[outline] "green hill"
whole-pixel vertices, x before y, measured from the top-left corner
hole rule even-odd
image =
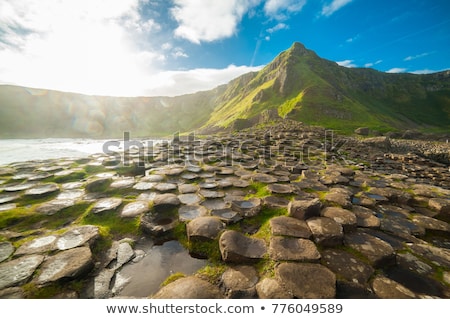
[[[299,43],[294,43],[292,47],[281,53],[273,61],[260,71],[246,74],[212,90],[174,97],[142,97],[130,98],[94,96],[4,85],[0,86],[0,138],[63,137],[120,137],[124,131],[131,132],[132,136],[166,136],[178,131],[185,132],[196,130],[207,132],[229,129],[238,129],[280,118],[286,118],[345,132],[352,132],[356,127],[366,126],[382,132],[394,130],[416,129],[425,131],[450,132],[450,71],[424,75],[408,74],[389,74],[370,69],[341,67],[334,62],[323,59]]]
[[[342,67],[333,62],[322,59],[299,43],[295,43],[290,49],[281,53],[277,58],[258,73],[244,76],[229,83],[227,88],[205,127],[228,127],[233,124],[250,125],[265,118],[277,116],[349,132],[360,126],[368,126],[375,130],[385,131],[397,129],[450,130],[450,71],[426,75],[404,74],[388,74],[371,69],[351,68]]]

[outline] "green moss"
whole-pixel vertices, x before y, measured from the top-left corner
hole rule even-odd
[[[89,164],[85,166],[84,169],[89,175],[92,175],[108,171],[109,170],[102,165],[89,165]]]
[[[62,227],[74,222],[84,214],[89,206],[89,204],[82,202],[70,207],[63,209],[59,212],[53,215],[47,215],[35,212],[36,206],[20,207],[0,213],[0,229],[5,229],[7,228],[12,231],[23,232],[38,228],[47,228],[51,230]]]
[[[180,272],[176,272],[168,277],[161,283],[161,287],[167,286],[169,284],[181,278],[184,278],[185,276],[186,275]]]
[[[270,191],[267,189],[267,185],[265,183],[257,182],[252,182],[248,188],[248,194],[246,197],[247,199],[255,197],[259,198],[263,198],[271,195]]]
[[[278,264],[278,262],[270,258],[266,257],[259,261],[255,266],[258,272],[260,278],[274,278],[275,276],[275,269]]]
[[[227,268],[226,264],[222,263],[214,263],[216,264],[211,264],[207,265],[199,270],[198,270],[196,274],[201,278],[208,281],[212,284],[215,285],[219,285],[221,281],[221,278],[223,274]]]
[[[89,210],[87,214],[84,215],[80,222],[81,224],[86,225],[95,225],[103,227],[107,233],[113,236],[137,236],[141,234],[140,225],[140,217],[132,218],[121,218],[117,211],[108,211],[96,214],[93,213]],[[120,207],[116,210],[120,210],[121,206]]]
[[[75,171],[67,175],[63,176],[58,176],[54,177],[53,181],[57,183],[64,183],[80,181],[84,179],[87,175],[87,174],[85,171],[81,170],[79,171]]]

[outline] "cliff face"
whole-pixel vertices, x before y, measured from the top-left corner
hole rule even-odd
[[[227,128],[237,128],[280,117],[349,132],[360,126],[367,126],[375,130],[386,131],[409,128],[442,131],[450,131],[450,71],[426,75],[404,74],[389,74],[370,69],[349,69],[322,58],[299,43],[294,43],[292,47],[278,55],[273,61],[260,71],[246,74],[212,90],[174,97],[143,97],[129,98],[94,96],[10,86],[0,86],[0,137],[108,137],[121,136],[125,130],[136,136],[158,136],[201,129],[205,131],[215,131]]]

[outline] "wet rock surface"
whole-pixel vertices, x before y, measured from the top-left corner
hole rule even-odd
[[[194,256],[207,259],[208,266],[194,274],[170,281],[150,298],[450,298],[450,194],[449,145],[418,141],[377,138],[335,136],[332,148],[323,129],[285,121],[272,127],[186,140],[182,138],[144,150],[147,157],[138,174],[132,174],[102,153],[83,159],[67,159],[16,163],[0,168],[0,298],[34,298],[32,291],[25,289],[31,285],[42,291],[55,291],[51,297],[98,298],[129,297],[118,294],[128,282],[119,274],[122,268],[144,261],[145,252],[133,246],[136,240],[147,238],[158,244],[176,239]],[[82,285],[76,292],[69,287]],[[208,147],[214,143],[214,151]]]

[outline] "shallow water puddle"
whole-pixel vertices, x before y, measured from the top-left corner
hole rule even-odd
[[[138,247],[146,252],[145,258],[136,263],[131,263],[124,266],[117,275],[116,281],[116,285],[124,285],[117,296],[147,297],[157,292],[160,288],[161,283],[170,275],[179,272],[189,275],[194,273],[201,268],[206,265],[207,261],[191,257],[186,249],[177,241],[172,240],[160,245],[152,246],[151,242],[147,242],[147,247]]]

